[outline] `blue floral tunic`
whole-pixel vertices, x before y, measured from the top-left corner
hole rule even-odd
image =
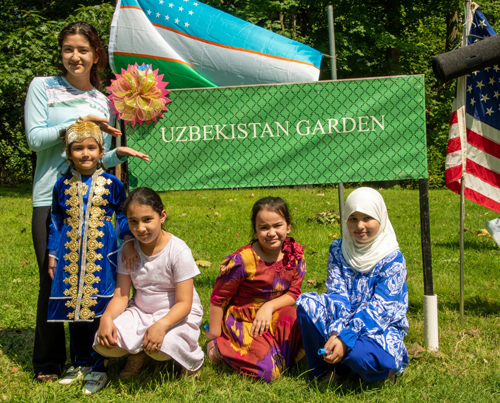
[[[311,293],[302,294],[297,300],[297,305],[302,306],[314,323],[326,341],[335,331],[350,350],[358,338],[363,335],[373,338],[387,353],[394,357],[396,365],[394,372],[399,375],[408,364],[408,355],[403,341],[409,327],[406,315],[408,304],[408,296],[406,282],[406,262],[400,251],[391,252],[375,265],[369,273],[361,273],[352,268],[344,258],[341,248],[342,238],[333,242],[329,250],[327,286],[327,292],[323,294]]]
[[[57,180],[54,188],[49,240],[48,247],[50,254],[56,256],[57,262],[48,309],[48,321],[92,321],[103,313],[114,292],[116,277],[116,253],[109,255],[117,250],[117,239],[114,227],[111,220],[114,213],[116,217],[122,239],[127,234],[131,235],[126,217],[121,208],[126,196],[123,185],[117,178],[99,169],[92,175],[82,175],[74,170],[68,175]]]

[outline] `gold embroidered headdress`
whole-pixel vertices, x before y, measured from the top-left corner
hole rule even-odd
[[[88,138],[93,138],[98,144],[101,148],[103,145],[103,136],[101,131],[98,125],[91,121],[84,121],[80,116],[76,121],[76,122],[68,127],[66,131],[66,137],[65,137],[67,146],[74,142],[81,142]]]

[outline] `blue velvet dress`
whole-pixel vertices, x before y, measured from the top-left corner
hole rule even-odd
[[[52,284],[48,310],[48,322],[58,321],[69,322],[92,321],[102,315],[114,292],[116,277],[116,252],[118,246],[116,233],[111,219],[115,213],[121,239],[127,234],[131,234],[125,214],[121,209],[126,197],[123,185],[115,176],[105,173],[101,168],[92,175],[82,175],[74,170],[66,176],[58,179],[53,190],[53,199],[48,247],[50,254],[56,256],[57,266]]]

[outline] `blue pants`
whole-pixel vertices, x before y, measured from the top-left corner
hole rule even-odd
[[[96,318],[93,322],[69,322],[70,344],[71,360],[73,367],[82,366],[91,366],[93,372],[108,372],[108,366],[107,368],[108,359],[96,352],[93,348],[94,338],[100,323],[100,318]]]
[[[387,377],[391,369],[395,368],[395,361],[393,357],[384,350],[372,339],[366,336],[362,336],[358,338],[352,349],[349,349],[345,356],[340,363],[334,364],[327,363],[323,358],[323,355],[317,355],[318,349],[323,348],[325,344],[325,340],[303,308],[300,305],[297,309],[297,315],[301,329],[307,362],[313,378],[318,378],[329,371],[334,370],[341,375],[347,371],[347,367],[360,376],[363,381],[368,382],[374,382],[383,379]]]

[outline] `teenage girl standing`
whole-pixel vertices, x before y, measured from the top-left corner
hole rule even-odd
[[[34,179],[32,229],[33,241],[39,269],[40,285],[38,298],[33,362],[35,377],[38,381],[56,380],[62,371],[66,360],[64,329],[62,323],[47,323],[47,310],[51,284],[48,268],[47,242],[50,219],[50,208],[52,201],[52,190],[57,179],[69,169],[65,154],[65,145],[60,136],[59,132],[75,122],[78,117],[82,116],[84,121],[95,121],[103,131],[113,135],[119,135],[120,131],[106,124],[110,116],[109,105],[110,101],[99,91],[100,83],[98,74],[106,65],[106,54],[95,28],[83,21],[67,25],[59,35],[58,40],[61,51],[62,75],[49,77],[35,77],[30,85],[25,105],[25,122],[27,141],[31,149],[37,153],[37,161]],[[104,145],[103,166],[110,167],[117,165],[125,160],[127,156],[135,156],[148,160],[147,156],[124,146],[110,152],[111,137],[104,133]]]

